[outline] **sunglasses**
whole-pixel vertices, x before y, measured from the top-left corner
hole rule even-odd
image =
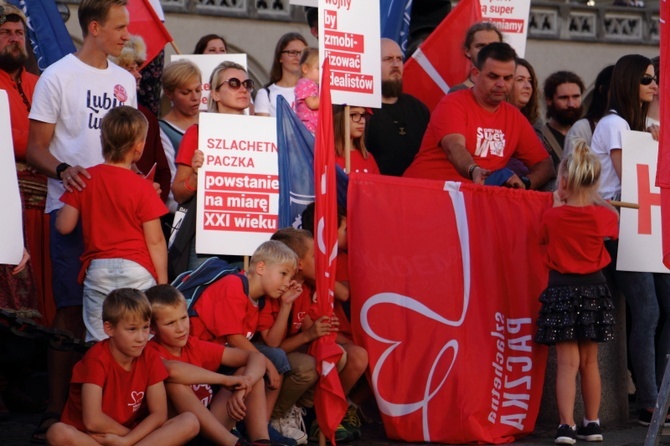
[[[640,84],[645,86],[649,85],[653,82],[657,83],[658,85],[658,79],[656,76],[652,76],[646,75],[642,77],[640,81]]]
[[[364,122],[367,118],[367,114],[365,113],[361,113],[353,112],[355,113],[350,113],[350,117],[351,119],[354,123],[358,123],[362,121],[360,120],[364,120]]]
[[[242,86],[249,91],[252,91],[254,88],[254,81],[251,79],[247,79],[242,81],[237,78],[231,78],[222,82],[217,86],[215,90],[218,91],[221,86],[227,83],[232,90],[238,90]]]

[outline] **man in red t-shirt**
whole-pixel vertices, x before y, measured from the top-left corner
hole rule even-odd
[[[486,178],[494,172],[505,167],[512,156],[522,161],[529,169],[527,176],[520,178],[513,173],[504,183],[505,187],[537,189],[555,176],[555,169],[547,152],[530,124],[514,106],[505,101],[512,86],[516,65],[516,53],[507,43],[495,42],[484,47],[477,56],[477,66],[473,68],[474,88],[446,95],[434,110],[419,152],[404,176],[484,184]]]

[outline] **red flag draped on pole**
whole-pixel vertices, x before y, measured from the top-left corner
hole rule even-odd
[[[660,119],[661,123],[660,129],[659,148],[656,185],[661,188],[661,205],[662,227],[663,253],[663,261],[666,267],[670,268],[670,133],[668,129],[670,117],[670,102],[661,99]],[[661,71],[668,73],[666,67],[670,58],[670,37],[668,34],[668,20],[670,20],[670,7],[667,0],[659,2],[661,19],[660,22],[660,55]],[[659,88],[661,92],[669,91],[670,85],[670,80],[666,74],[660,77],[660,83]]]
[[[128,0],[127,7],[129,12],[130,20],[128,30],[131,35],[138,35],[142,37],[147,47],[147,59],[145,65],[155,58],[164,48],[166,44],[172,42],[173,38],[158,16],[148,0]]]
[[[320,98],[319,117],[316,134],[314,156],[315,196],[315,221],[316,235],[315,263],[317,274],[316,283],[317,303],[309,310],[313,321],[324,315],[331,316],[333,309],[334,285],[337,249],[337,200],[334,139],[330,85],[330,68],[327,59],[323,65]],[[335,342],[335,333],[313,341],[308,352],[316,359],[317,371],[320,377],[315,393],[314,404],[320,428],[327,438],[334,444],[334,434],[337,427],[342,420],[348,407],[337,372],[336,365],[342,355],[342,350]]]
[[[482,21],[480,0],[461,0],[457,5],[405,63],[403,78],[403,88],[404,92],[415,96],[427,105],[431,112],[443,96],[448,92],[449,88],[462,82],[467,78],[471,68],[470,60],[465,57],[462,47],[467,29],[475,23]]]

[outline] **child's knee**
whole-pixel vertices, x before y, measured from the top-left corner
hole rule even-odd
[[[177,427],[178,426],[183,435],[192,438],[199,434],[200,428],[200,424],[197,418],[193,413],[189,412],[185,412],[167,421],[165,425],[174,423]]]
[[[354,344],[350,344],[347,348],[347,362],[353,367],[357,370],[364,372],[368,365],[368,360],[369,360],[367,351],[363,348]]]
[[[57,446],[61,445],[65,445],[76,444],[76,439],[74,435],[76,430],[75,428],[66,424],[61,422],[57,422],[52,425],[48,430],[46,434],[46,438],[47,444]]]

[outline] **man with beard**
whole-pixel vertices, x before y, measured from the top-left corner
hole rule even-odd
[[[579,76],[572,72],[566,71],[559,71],[552,74],[544,81],[544,93],[547,109],[546,114],[547,122],[542,128],[544,144],[549,151],[556,168],[562,157],[564,144],[566,135],[574,123],[581,118],[583,113],[582,96],[585,88],[583,82]]]
[[[365,140],[366,146],[373,155],[382,174],[386,175],[401,176],[412,161],[419,149],[422,139],[430,118],[430,111],[421,101],[410,95],[402,93],[403,57],[399,45],[393,40],[386,38],[382,38],[380,47],[382,60],[381,66],[382,74],[382,108],[374,112],[367,122]]]
[[[516,65],[516,54],[513,48],[506,43],[496,42],[486,46],[479,52],[475,67],[472,71],[474,86],[470,89],[461,90],[443,97],[433,112],[419,152],[405,173],[405,177],[424,178],[485,184],[485,180],[496,171],[501,171],[491,179],[496,184],[514,188],[537,189],[555,176],[555,170],[550,157],[528,121],[517,108],[506,101],[514,80]],[[503,170],[513,155],[529,168],[527,176],[520,178],[515,174]]]

